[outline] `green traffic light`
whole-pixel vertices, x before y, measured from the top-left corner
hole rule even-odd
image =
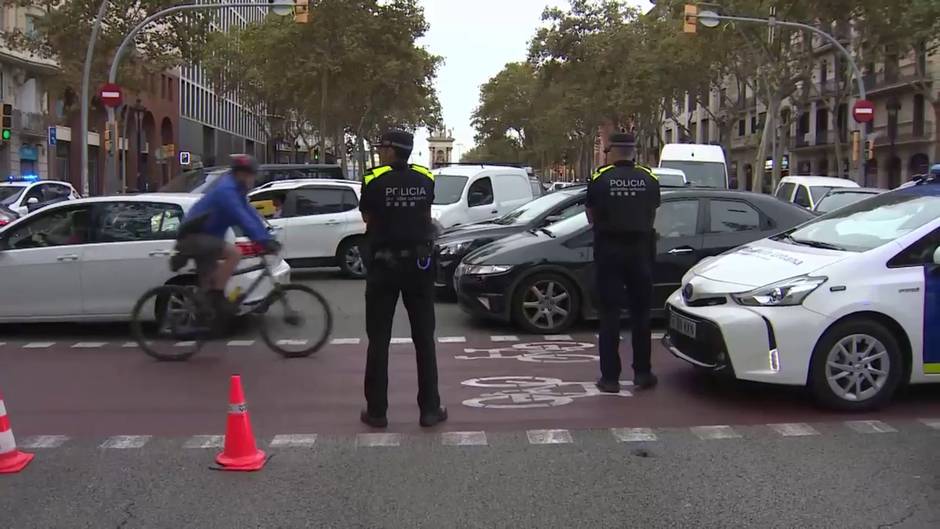
[[[2,139],[5,140],[10,140],[11,136],[11,131],[8,129],[4,129],[2,132]]]

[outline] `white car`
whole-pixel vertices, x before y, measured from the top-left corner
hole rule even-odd
[[[819,201],[831,190],[837,188],[859,188],[859,184],[849,179],[817,176],[789,176],[781,179],[774,193],[776,197],[787,202],[791,202],[811,210],[815,209]]]
[[[527,171],[517,167],[493,165],[450,165],[435,170],[435,194],[432,206],[432,217],[439,227],[444,229],[459,225],[471,224],[497,218],[534,199]]]
[[[786,232],[702,261],[685,275],[680,289],[668,298],[666,346],[676,356],[702,368],[733,373],[737,379],[776,384],[808,386],[823,405],[844,410],[868,410],[888,401],[899,385],[940,381],[940,183],[929,182],[879,195],[834,211]]]
[[[365,277],[366,271],[360,248],[365,242],[366,226],[358,209],[362,186],[359,182],[340,180],[311,180],[307,179],[272,183],[249,194],[249,199],[267,221],[278,230],[284,246],[282,254],[293,267],[309,267],[338,266],[348,277],[359,278]]]
[[[137,300],[148,289],[165,284],[194,284],[196,280],[192,265],[178,273],[171,272],[169,263],[180,221],[201,196],[186,194],[147,194],[143,195],[88,198],[54,204],[11,223],[0,230],[0,322],[99,321],[127,321]],[[262,273],[256,268],[260,263],[255,245],[239,238],[230,230],[228,238],[239,246],[245,256],[242,265],[229,283],[228,294],[244,291]],[[280,258],[273,257],[269,260],[276,282],[287,283],[290,277],[290,266]],[[259,302],[270,291],[271,285],[262,283],[245,303],[249,305]]]
[[[0,205],[5,206],[20,216],[24,216],[31,212],[51,204],[58,202],[77,199],[79,195],[72,185],[67,182],[55,181],[44,181],[33,178],[15,179],[11,177],[7,182],[0,182]]]

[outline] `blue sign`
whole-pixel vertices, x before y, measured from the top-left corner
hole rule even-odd
[[[19,156],[21,160],[34,161],[38,161],[38,151],[36,147],[29,145],[22,145],[19,150]]]
[[[191,153],[188,151],[179,151],[179,161],[180,165],[186,166],[190,165],[191,161]]]
[[[52,126],[48,128],[48,146],[55,146],[57,143],[57,126]]]

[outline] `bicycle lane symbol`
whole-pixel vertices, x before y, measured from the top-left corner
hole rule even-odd
[[[465,354],[454,356],[458,360],[508,359],[526,362],[556,364],[597,362],[599,357],[591,351],[595,348],[594,344],[581,342],[563,341],[547,341],[517,344],[510,347],[484,349],[468,348],[463,350]]]
[[[517,409],[548,408],[569,405],[577,399],[588,397],[632,397],[632,392],[624,390],[617,394],[602,393],[595,387],[594,382],[573,382],[551,377],[521,376],[498,376],[464,380],[461,385],[469,387],[498,389],[499,391],[484,393],[477,397],[465,400],[461,403],[469,407],[489,409]],[[623,387],[632,387],[632,381],[621,381]]]

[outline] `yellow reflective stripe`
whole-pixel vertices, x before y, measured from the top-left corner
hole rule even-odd
[[[409,166],[415,171],[420,173],[425,176],[434,181],[435,177],[431,171],[425,167],[415,164]]]
[[[370,182],[388,172],[392,171],[391,167],[386,165],[377,167],[368,172],[363,175],[363,185],[368,185]]]
[[[653,178],[658,181],[658,177],[655,175],[651,169],[645,166],[641,165],[636,165],[635,167],[647,173]]]
[[[614,167],[614,165],[608,165],[598,169],[592,176],[592,180],[596,180],[598,178],[604,173]]]
[[[924,374],[940,374],[940,363],[925,363],[924,366]]]

